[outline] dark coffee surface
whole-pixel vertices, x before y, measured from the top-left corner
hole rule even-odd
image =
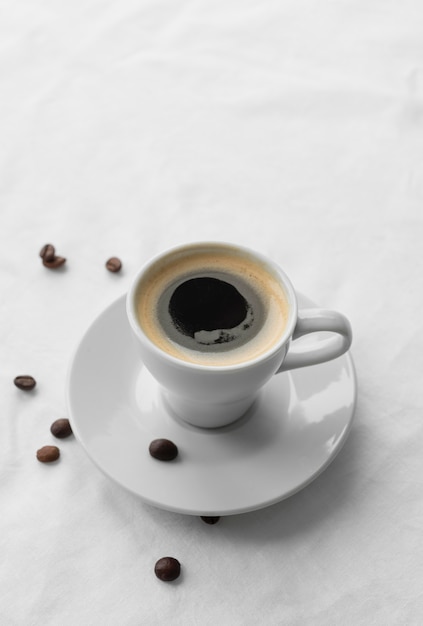
[[[263,307],[257,295],[246,282],[227,272],[205,272],[186,276],[167,288],[158,302],[158,315],[164,331],[171,340],[184,347],[202,352],[219,351],[228,351],[247,342],[260,329],[260,321],[263,317]]]
[[[249,306],[245,299],[234,286],[225,281],[211,277],[192,278],[184,282],[176,288],[171,297],[169,304],[169,313],[176,328],[182,333],[193,338],[198,331],[211,331],[227,329],[231,329],[242,323],[246,318]],[[230,333],[221,333],[212,343],[220,343],[232,340]]]

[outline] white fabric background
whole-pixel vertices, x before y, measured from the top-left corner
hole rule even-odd
[[[0,6],[0,346],[0,468],[0,622],[6,626],[130,626],[163,624],[188,625],[418,625],[423,623],[423,402],[420,381],[423,364],[422,320],[423,162],[423,6],[419,0],[262,1],[76,0],[67,3],[48,0],[1,1]],[[149,507],[102,476],[73,437],[58,443],[48,431],[53,420],[65,416],[64,391],[69,357],[87,326],[102,309],[125,291],[140,264],[167,246],[200,239],[230,240],[256,248],[284,266],[297,288],[322,305],[342,311],[351,319],[354,332],[353,356],[359,378],[359,399],[353,430],[343,450],[330,467],[304,491],[268,509],[223,519],[216,525]],[[177,584],[163,584],[152,574],[156,559],[170,553],[181,560],[184,573]],[[65,271],[53,273],[43,267],[37,253],[47,241],[68,259]],[[48,467],[35,460],[36,449],[57,442],[62,453],[60,463]],[[39,381],[35,392],[27,395],[13,387],[14,376],[30,372]],[[108,274],[103,264],[112,254],[122,258],[125,270],[119,275]]]

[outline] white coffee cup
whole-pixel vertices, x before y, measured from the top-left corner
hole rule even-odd
[[[273,375],[296,368],[314,365],[339,357],[349,349],[352,339],[351,326],[346,317],[338,312],[320,308],[298,309],[296,293],[289,279],[281,268],[261,254],[242,246],[212,242],[200,242],[171,249],[156,256],[142,267],[136,275],[127,295],[127,316],[144,365],[158,382],[170,411],[186,422],[198,427],[211,428],[225,426],[240,418],[253,403],[259,391]],[[220,248],[234,250],[247,256],[271,272],[284,292],[288,304],[286,325],[282,334],[267,351],[254,358],[230,365],[202,364],[187,361],[170,354],[153,342],[143,329],[137,315],[137,301],[140,282],[165,258],[169,260],[183,253]],[[319,331],[329,331],[333,334],[325,338],[320,337],[314,342],[308,341],[306,347],[295,341],[298,337]]]

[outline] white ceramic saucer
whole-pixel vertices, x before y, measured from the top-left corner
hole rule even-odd
[[[155,381],[141,362],[133,342],[125,312],[125,298],[121,297],[105,310],[94,322],[83,337],[71,362],[67,384],[67,396],[69,415],[74,433],[94,463],[109,477],[150,504],[176,512],[197,515],[227,515],[245,512],[271,505],[302,489],[322,472],[336,456],[347,438],[354,414],[356,398],[356,379],[351,356],[347,354],[328,363],[278,374],[267,384],[255,404],[246,415],[232,425],[217,429],[199,429],[176,419],[167,412]],[[152,458],[148,450],[151,440],[162,437],[170,439],[178,446],[179,455],[173,462],[162,462]],[[309,300],[300,295],[299,306],[314,306]]]

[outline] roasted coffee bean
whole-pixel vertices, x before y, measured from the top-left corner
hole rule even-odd
[[[120,271],[122,266],[122,264],[119,258],[115,257],[111,257],[111,258],[107,260],[106,264],[105,264],[107,269],[111,272],[115,273]]]
[[[48,244],[44,245],[40,252],[40,257],[48,262],[53,260],[55,256],[55,249],[53,245],[51,244]]]
[[[163,557],[156,562],[154,570],[156,575],[160,580],[168,582],[168,581],[172,581],[178,578],[180,574],[181,568],[180,564],[178,560],[172,557]]]
[[[66,258],[65,258],[58,256],[54,256],[53,259],[48,261],[44,256],[43,261],[43,265],[48,268],[51,269],[55,269],[60,267],[66,262]]]
[[[60,451],[58,447],[50,445],[46,445],[39,449],[36,454],[37,458],[40,462],[47,463],[53,462],[57,460],[60,455]]]
[[[202,521],[203,521],[207,524],[212,525],[216,524],[220,519],[220,516],[201,516]]]
[[[170,440],[161,438],[162,439],[156,439],[151,442],[149,447],[149,451],[152,457],[162,461],[170,461],[176,458],[178,454],[178,449],[176,445]]]
[[[14,384],[20,389],[25,391],[29,391],[33,389],[36,385],[36,381],[35,380],[32,376],[28,375],[21,375],[14,378]]]
[[[50,428],[51,433],[56,437],[61,439],[70,436],[72,433],[72,429],[69,420],[66,418],[60,418],[53,422]]]

